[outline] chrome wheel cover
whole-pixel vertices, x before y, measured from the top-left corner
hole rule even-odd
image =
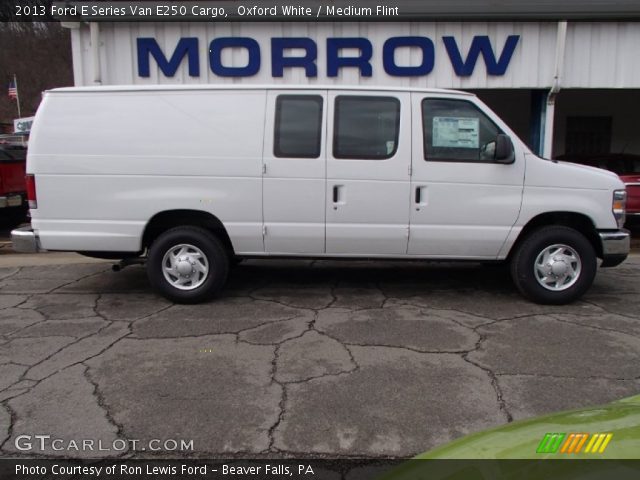
[[[164,256],[162,262],[162,269],[165,280],[172,286],[178,289],[187,291],[195,289],[199,287],[206,281],[209,271],[209,264],[206,255],[196,246],[189,244],[178,244],[167,251]]]
[[[537,282],[545,289],[556,292],[567,290],[575,284],[579,278],[582,270],[582,262],[580,257],[576,250],[567,245],[561,244],[554,244],[543,249],[537,256],[534,266],[534,272]]]

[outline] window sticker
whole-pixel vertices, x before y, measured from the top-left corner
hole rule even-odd
[[[479,118],[452,117],[433,117],[433,147],[466,148],[475,149],[479,148]]]

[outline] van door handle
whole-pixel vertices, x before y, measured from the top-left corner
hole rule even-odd
[[[416,210],[419,211],[421,206],[426,206],[428,202],[428,193],[426,189],[426,186],[422,185],[423,186],[416,186],[415,189],[415,198],[414,196]]]
[[[336,211],[339,205],[344,205],[345,203],[344,189],[344,185],[334,185],[332,191],[332,195],[333,207]]]

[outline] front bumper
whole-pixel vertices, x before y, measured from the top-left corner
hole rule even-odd
[[[602,254],[603,261],[600,267],[611,267],[621,264],[627,257],[630,250],[630,232],[625,229],[621,229],[617,231],[598,232],[599,234],[602,246]]]
[[[15,228],[11,233],[11,238],[14,251],[24,253],[35,253],[41,251],[39,239],[37,235],[30,226]]]

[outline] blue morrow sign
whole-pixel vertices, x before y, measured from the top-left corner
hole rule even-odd
[[[435,64],[436,49],[432,39],[422,36],[399,36],[386,39],[382,47],[383,68],[388,75],[396,77],[410,77],[425,76],[431,73]],[[460,77],[472,76],[478,60],[482,55],[488,75],[504,76],[519,41],[520,35],[509,35],[498,56],[488,36],[478,35],[473,37],[470,47],[466,55],[461,52],[455,37],[445,35],[441,38],[455,74]],[[212,40],[208,46],[209,66],[214,74],[221,77],[249,77],[257,74],[263,66],[263,53],[257,40],[249,37],[220,37]],[[166,77],[173,77],[186,57],[189,77],[199,77],[201,73],[199,54],[200,42],[197,37],[184,37],[179,40],[173,52],[164,53],[154,38],[137,38],[137,64],[139,77],[150,77],[151,58]],[[285,69],[292,68],[304,69],[306,77],[318,77],[318,50],[316,41],[306,37],[271,38],[270,61],[272,78],[283,77]],[[374,74],[371,62],[374,54],[373,44],[366,38],[358,37],[326,38],[326,62],[324,66],[327,77],[337,77],[342,68],[357,68],[362,77],[370,77]],[[396,64],[395,53],[398,48],[416,48],[422,51],[422,60],[420,64],[407,66]],[[248,54],[248,63],[243,66],[225,66],[222,61],[222,52],[228,48],[245,49]],[[358,50],[356,55],[342,55],[343,49]],[[293,56],[288,54],[292,48],[305,53]]]

